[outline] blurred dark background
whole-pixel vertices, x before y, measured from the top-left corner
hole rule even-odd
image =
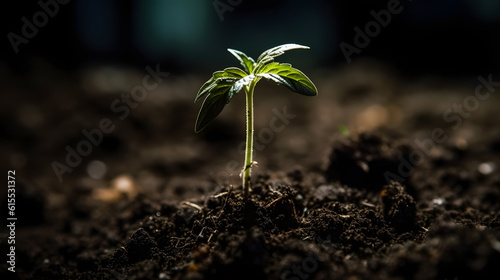
[[[311,1],[285,0],[270,1],[256,0],[148,0],[144,1],[114,0],[43,0],[39,1],[11,1],[4,3],[1,14],[3,39],[1,60],[7,63],[11,68],[22,72],[26,62],[33,58],[42,58],[61,69],[77,69],[83,66],[96,63],[124,64],[144,69],[144,65],[160,63],[174,73],[213,71],[218,68],[234,64],[234,59],[224,50],[229,47],[241,50],[254,57],[264,50],[278,44],[293,42],[310,46],[314,51],[296,57],[302,68],[327,67],[337,67],[347,63],[338,44],[345,42],[354,46],[355,26],[363,29],[367,23],[374,20],[369,11],[387,9],[388,0],[361,1],[357,0],[330,1],[322,0]],[[454,77],[461,76],[476,76],[481,73],[497,73],[500,65],[500,0],[450,0],[436,1],[428,0],[410,1],[400,1],[401,13],[393,15],[387,27],[382,27],[380,31],[360,53],[351,55],[353,62],[368,57],[377,59],[393,65],[400,73],[409,75],[430,74]],[[17,55],[12,42],[14,34],[22,36],[24,24],[23,16],[31,23],[37,21],[40,26],[31,38],[17,45]],[[41,15],[43,4],[53,11],[53,15]]]

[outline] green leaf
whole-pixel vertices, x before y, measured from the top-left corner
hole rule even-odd
[[[248,86],[251,82],[251,81],[255,79],[255,76],[253,75],[249,75],[245,77],[240,79],[241,80],[236,81],[229,91],[228,94],[228,98],[227,103],[229,103],[233,96],[242,90],[244,86]]]
[[[202,85],[197,94],[194,101],[196,103],[199,99],[212,90],[217,87],[217,85],[221,84],[225,85],[230,84],[234,84],[238,80],[248,75],[247,73],[240,69],[235,67],[229,67],[222,71],[218,71],[214,72],[211,78],[206,82]]]
[[[280,84],[284,85],[294,92],[305,95],[310,96],[314,96],[318,94],[317,90],[315,86],[309,78],[303,73],[299,70],[294,68],[289,64],[282,64],[274,62],[264,66],[257,75],[274,81]]]
[[[195,127],[195,132],[199,132],[221,113],[226,104],[228,104],[234,96],[243,89],[252,90],[254,85],[263,77],[284,85],[291,90],[300,94],[312,96],[317,95],[317,89],[310,79],[300,71],[294,68],[289,64],[282,64],[274,62],[274,58],[281,55],[286,51],[294,49],[308,49],[309,47],[296,44],[287,44],[275,47],[263,52],[256,62],[253,59],[242,52],[232,49],[227,50],[236,57],[244,68],[244,70],[234,67],[227,68],[222,71],[215,72],[209,80],[202,85],[195,98],[195,103],[204,96],[206,96],[197,117]]]
[[[296,49],[309,49],[309,47],[301,45],[295,44],[285,44],[267,50],[260,55],[257,60],[255,69],[264,67],[267,64],[273,61],[275,57],[282,55],[286,51]]]
[[[212,90],[208,96],[205,99],[202,105],[196,120],[195,127],[195,132],[197,133],[205,127],[214,119],[219,115],[227,103],[227,96],[229,91],[231,87],[230,85],[221,85],[216,88]]]
[[[348,136],[350,132],[349,131],[348,127],[344,125],[342,125],[342,124],[338,126],[338,129],[340,133],[346,136]]]
[[[252,58],[248,56],[244,53],[240,51],[232,49],[227,49],[230,53],[234,55],[240,62],[241,64],[247,72],[249,74],[251,73],[254,68],[255,64],[255,62]]]

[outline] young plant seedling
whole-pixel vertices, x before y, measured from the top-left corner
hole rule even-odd
[[[297,69],[293,68],[290,64],[274,62],[274,58],[281,55],[286,51],[296,49],[309,49],[309,47],[296,44],[285,44],[270,49],[262,53],[256,61],[242,52],[234,49],[227,50],[238,59],[243,67],[243,70],[236,67],[230,67],[220,71],[214,72],[211,78],[202,85],[194,100],[196,102],[206,95],[196,120],[195,128],[195,132],[199,132],[221,113],[225,105],[229,103],[234,96],[243,89],[246,94],[246,140],[245,161],[243,169],[241,173],[244,196],[248,197],[251,185],[251,168],[258,163],[252,160],[253,148],[254,121],[253,98],[254,89],[257,83],[262,77],[276,82],[287,87],[292,91],[307,96],[316,96],[318,93],[316,87],[308,77]]]

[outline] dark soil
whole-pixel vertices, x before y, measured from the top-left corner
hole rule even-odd
[[[192,130],[199,105],[191,105],[195,92],[206,77],[170,77],[122,122],[109,106],[121,93],[95,88],[87,76],[99,69],[91,69],[69,76],[54,70],[28,76],[8,74],[3,82],[4,90],[16,91],[12,98],[16,106],[1,105],[2,153],[7,160],[3,170],[16,169],[17,185],[16,273],[8,272],[4,261],[1,279],[349,279],[497,279],[500,259],[500,159],[499,96],[493,94],[455,128],[456,122],[443,122],[443,112],[472,95],[477,81],[452,82],[425,79],[403,80],[377,67],[360,65],[331,74],[311,75],[321,93],[314,99],[292,94],[270,83],[261,83],[256,90],[256,141],[260,141],[254,155],[260,166],[254,169],[252,194],[248,201],[243,198],[238,175],[243,158],[236,150],[244,138],[244,97],[229,105],[218,119],[197,136]],[[60,183],[51,168],[52,161],[64,163],[67,145],[74,147],[83,139],[82,130],[95,128],[103,117],[113,119],[116,128]],[[296,115],[271,138],[258,137],[260,128],[269,127],[276,110]],[[88,169],[96,159],[108,166],[103,178],[92,178]],[[338,125],[345,125],[351,132],[347,136],[339,133]],[[59,77],[58,82],[45,83],[44,76]],[[1,253],[7,252],[8,244],[2,238]],[[435,129],[443,130],[442,137],[432,137]],[[140,78],[143,73],[120,72]]]

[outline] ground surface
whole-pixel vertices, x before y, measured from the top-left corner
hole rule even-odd
[[[195,93],[207,76],[171,76],[127,113],[112,109],[112,104],[142,80],[144,73],[118,68],[95,68],[69,74],[34,63],[27,74],[2,71],[2,92],[9,92],[9,100],[0,104],[2,170],[16,169],[16,273],[7,272],[6,262],[2,264],[2,279],[497,279],[500,256],[500,166],[499,89],[481,100],[474,96],[478,80],[447,81],[426,77],[404,79],[378,66],[367,64],[322,74],[310,73],[321,94],[313,98],[296,95],[270,83],[261,82],[256,90],[256,160],[260,165],[254,169],[252,197],[246,202],[241,195],[241,183],[238,175],[243,159],[239,149],[244,138],[244,97],[238,95],[218,119],[198,135],[192,131],[199,104],[192,104]],[[103,141],[58,181],[52,166],[55,161],[66,165],[67,145],[75,150],[85,137],[82,131],[96,129],[103,118],[109,118],[115,127],[112,133],[103,133]],[[1,253],[9,251],[6,239],[2,237]],[[339,124],[349,128],[348,136],[339,132]],[[462,112],[453,112],[455,104],[462,104]]]

